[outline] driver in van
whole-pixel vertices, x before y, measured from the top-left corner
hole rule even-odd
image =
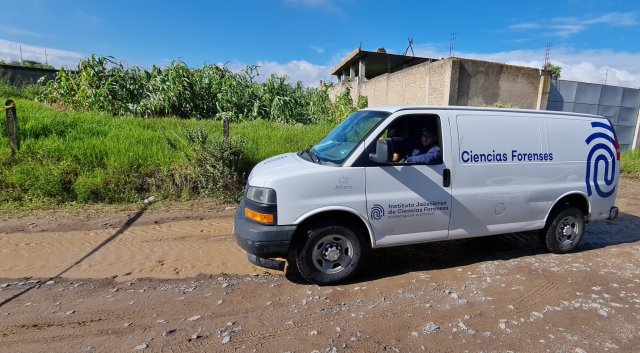
[[[420,140],[420,145],[415,149],[414,149],[410,155],[406,157],[405,162],[411,164],[437,164],[442,163],[442,153],[440,148],[438,145],[438,139],[437,134],[432,130],[427,128],[421,129]]]

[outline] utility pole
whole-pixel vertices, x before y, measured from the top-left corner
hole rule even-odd
[[[22,65],[23,59],[22,48],[20,44],[19,48],[20,50],[20,61]]]
[[[609,69],[607,67],[604,75],[605,77],[604,81],[604,85],[608,84],[607,83],[608,77],[608,73]]]
[[[48,58],[47,51],[48,50],[44,49],[45,57],[45,62],[48,66]]]

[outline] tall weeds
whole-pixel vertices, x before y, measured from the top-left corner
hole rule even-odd
[[[115,115],[135,115],[145,117],[174,116],[189,118],[221,120],[228,117],[233,122],[260,119],[281,123],[316,123],[340,120],[357,108],[348,93],[340,95],[335,103],[330,101],[328,94],[329,85],[324,84],[316,88],[305,87],[300,82],[290,83],[286,76],[271,75],[263,82],[257,80],[259,73],[257,66],[249,66],[239,72],[233,72],[226,67],[215,65],[204,65],[198,68],[191,68],[179,60],[174,61],[167,67],[154,67],[149,71],[138,67],[126,68],[112,57],[92,56],[81,61],[75,70],[61,69],[55,80],[46,81],[38,99],[46,103],[57,104],[72,110],[106,112]]]
[[[231,124],[231,145],[223,144],[223,124],[218,121],[166,117],[147,119],[131,116],[113,117],[106,113],[62,111],[27,99],[16,99],[22,142],[20,151],[12,158],[7,137],[0,133],[0,212],[7,205],[23,205],[100,202],[112,203],[133,202],[153,194],[160,199],[189,199],[201,196],[210,196],[230,200],[234,199],[246,181],[246,175],[257,162],[280,153],[301,150],[318,141],[333,128],[333,124],[291,125],[275,124],[261,119]],[[0,131],[4,131],[1,118]]]

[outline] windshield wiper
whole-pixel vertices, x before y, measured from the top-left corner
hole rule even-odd
[[[317,157],[313,151],[311,146],[308,147],[308,148],[301,152],[307,153],[309,156],[312,162],[319,164],[322,164],[320,159],[318,156]],[[314,158],[315,156],[315,160]]]

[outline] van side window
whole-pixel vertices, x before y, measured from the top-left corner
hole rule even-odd
[[[409,115],[400,117],[390,125],[387,130],[383,133],[391,143],[393,154],[393,162],[400,164],[424,164],[433,165],[442,163],[442,147],[440,121],[438,115]]]
[[[408,114],[399,117],[389,124],[387,128],[380,133],[373,142],[366,146],[363,154],[353,164],[354,167],[373,166],[379,165],[369,160],[369,155],[375,152],[376,144],[376,140],[381,139],[390,139],[392,148],[399,158],[393,165],[425,164],[423,163],[410,163],[405,161],[406,157],[410,156],[417,148],[421,143],[421,133],[424,128],[435,132],[438,141],[434,143],[440,148],[440,160],[430,164],[442,164],[442,139],[441,124],[439,116],[434,114]]]

